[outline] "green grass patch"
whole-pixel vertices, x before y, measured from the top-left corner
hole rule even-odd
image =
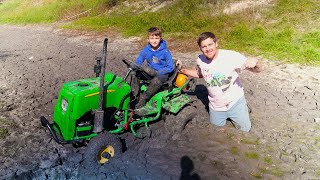
[[[232,148],[231,146],[230,152],[231,154],[236,155],[239,153],[239,149],[237,147],[233,146]]]
[[[234,135],[233,133],[227,133],[227,137],[229,140],[233,139]]]
[[[272,153],[273,151],[274,153],[274,150],[272,146],[267,146],[266,148],[268,152]]]
[[[320,4],[314,0],[277,0],[273,4],[249,9],[232,14],[226,14],[222,13],[223,9],[227,7],[231,2],[238,2],[238,0],[230,0],[226,1],[220,0],[211,1],[205,0],[176,0],[172,3],[156,11],[145,11],[143,6],[138,7],[125,5],[122,0],[81,0],[77,1],[63,0],[6,0],[0,7],[0,23],[26,24],[31,23],[50,23],[70,18],[75,16],[73,23],[64,24],[62,28],[98,31],[104,31],[109,28],[119,30],[125,37],[134,36],[145,37],[147,29],[152,26],[160,26],[164,31],[164,38],[168,38],[183,42],[185,46],[194,47],[184,49],[196,49],[197,45],[195,42],[198,35],[205,31],[212,31],[218,36],[219,42],[221,48],[237,50],[245,54],[256,55],[261,55],[266,58],[288,62],[310,65],[320,65],[320,47],[319,43],[320,31],[320,18],[319,14]],[[138,3],[142,4],[142,1],[136,0],[126,1],[133,4]],[[152,5],[153,1],[145,1],[144,4]],[[86,11],[84,15],[77,16]]]
[[[0,127],[3,126],[14,126],[15,124],[15,123],[3,117],[0,117]]]
[[[0,128],[0,139],[4,139],[5,138],[9,135],[8,130],[9,129],[4,128]]]
[[[270,164],[272,161],[271,157],[266,157],[265,156],[264,161],[266,164]]]
[[[320,137],[314,137],[314,140],[318,142],[319,140],[320,142]]]
[[[13,122],[3,117],[0,117],[0,139],[2,139],[6,138],[9,134],[9,132],[8,128],[11,128],[17,125]]]
[[[278,177],[282,177],[284,173],[280,168],[274,168],[270,170],[269,173],[270,174],[271,174]]]
[[[320,169],[319,169],[315,171],[315,175],[316,177],[320,177]]]
[[[253,139],[241,139],[240,142],[244,144],[257,145],[259,145],[259,139],[251,140]]]
[[[255,172],[251,172],[250,175],[258,179],[262,179],[263,177],[263,175],[261,173],[257,172],[253,171]]]
[[[258,169],[260,170],[258,171],[264,174],[267,173],[268,169],[267,171],[267,168],[259,166]]]
[[[245,152],[245,157],[249,159],[253,159],[258,160],[259,159],[259,155],[255,152],[247,152],[246,154]]]
[[[261,175],[261,178],[263,174],[270,174],[278,177],[282,177],[284,173],[280,168],[276,167],[270,169],[268,168],[259,166],[258,169],[260,173],[256,173],[260,175]]]

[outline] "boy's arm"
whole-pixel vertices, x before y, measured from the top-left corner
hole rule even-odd
[[[176,64],[178,67],[180,72],[189,76],[191,76],[197,78],[201,78],[203,77],[201,73],[201,71],[198,65],[196,68],[192,69],[183,68],[181,60],[178,60],[176,63]]]
[[[166,66],[158,71],[159,76],[160,75],[167,74],[168,72],[172,72],[174,69],[174,65],[171,53],[168,51],[166,54],[165,59],[166,57]]]
[[[142,50],[139,54],[139,55],[136,60],[135,63],[139,65],[142,65],[145,59],[143,53],[143,52]]]
[[[192,69],[182,68],[181,67],[180,72],[189,76],[197,78],[202,78],[202,75],[200,70],[198,66],[197,68]]]

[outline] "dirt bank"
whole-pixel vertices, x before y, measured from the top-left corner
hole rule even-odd
[[[316,179],[320,177],[319,144],[320,116],[319,112],[320,74],[319,68],[299,66],[272,62],[264,60],[264,71],[258,74],[243,72],[242,77],[246,91],[246,96],[252,110],[251,116],[253,125],[251,132],[247,133],[238,131],[230,124],[222,128],[215,127],[208,122],[208,114],[204,105],[206,101],[206,90],[199,80],[196,92],[191,98],[201,99],[198,104],[198,115],[186,128],[181,134],[169,137],[163,132],[163,122],[161,121],[152,126],[155,135],[151,139],[138,140],[128,134],[126,139],[129,149],[119,158],[115,159],[113,163],[103,166],[95,172],[88,173],[81,171],[80,165],[83,159],[83,148],[76,149],[69,145],[61,146],[50,140],[50,136],[40,124],[39,117],[45,115],[52,120],[53,107],[61,86],[65,82],[82,78],[94,76],[93,69],[95,56],[100,55],[103,40],[107,35],[82,34],[78,35],[49,27],[29,26],[23,27],[0,25],[0,127],[3,131],[0,141],[1,146],[0,155],[0,179],[88,179],[179,179],[182,175],[186,178],[217,179]],[[120,75],[124,75],[125,69],[122,59],[133,59],[137,56],[139,49],[139,43],[134,39],[126,39],[110,37],[110,42],[108,46],[108,70]],[[188,53],[172,52],[175,59],[180,59],[191,66],[198,52]]]

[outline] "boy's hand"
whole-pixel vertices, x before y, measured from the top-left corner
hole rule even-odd
[[[180,71],[181,67],[182,69],[182,62],[179,60],[177,60],[176,65]]]
[[[260,61],[259,61],[256,59],[247,59],[245,63],[245,68],[253,72],[259,72],[263,69],[262,68]]]
[[[247,59],[245,63],[245,67],[250,69],[255,67],[258,61],[257,59],[253,59],[249,58],[251,59]]]
[[[142,66],[141,69],[147,73],[149,75],[153,77],[157,76],[157,71],[156,71],[153,69],[146,66]]]

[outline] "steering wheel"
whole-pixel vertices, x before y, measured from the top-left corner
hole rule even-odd
[[[126,64],[128,68],[130,68],[135,71],[140,71],[142,75],[149,79],[155,76],[156,72],[156,71],[150,68],[145,67],[147,68],[145,68],[140,65],[139,65],[134,62],[127,60],[123,59],[122,61]]]
[[[137,64],[131,61],[123,59],[122,61],[127,65],[127,67],[132,69],[136,71],[139,70],[139,71],[143,71],[143,70],[140,65]]]

